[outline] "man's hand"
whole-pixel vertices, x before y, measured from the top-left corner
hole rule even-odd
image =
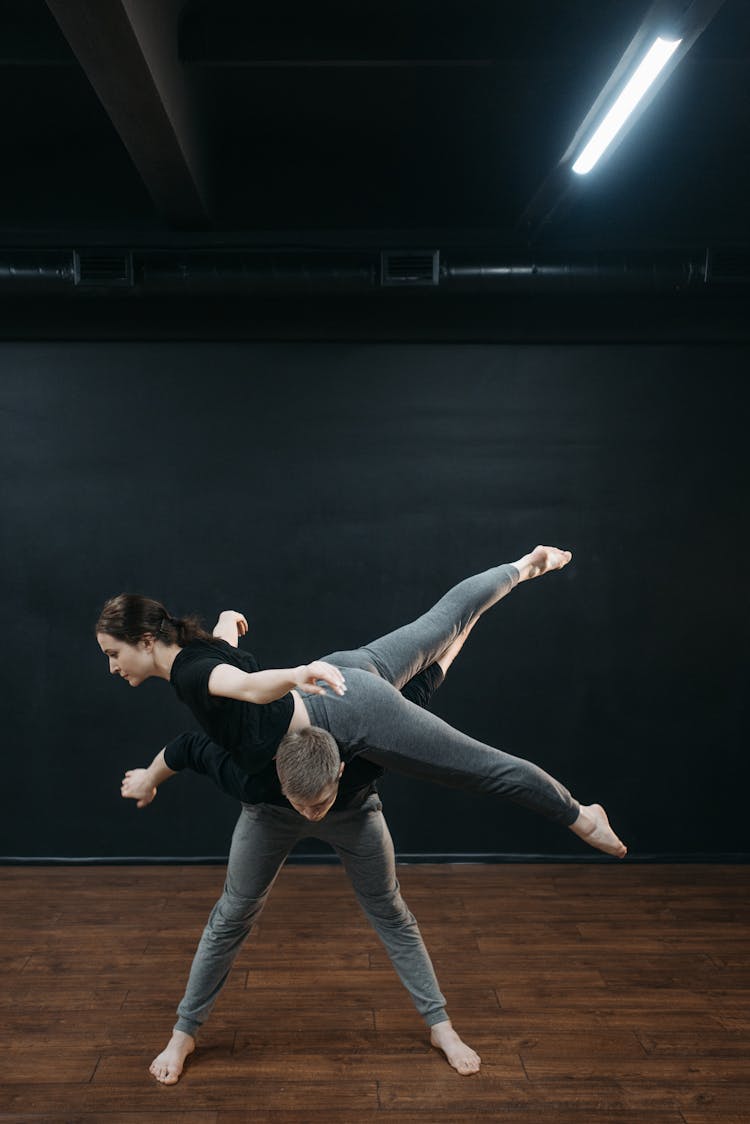
[[[231,627],[235,627],[239,636],[244,636],[248,630],[248,623],[246,618],[243,614],[233,610],[225,610],[220,613],[218,623],[227,624]]]
[[[238,647],[238,640],[248,632],[248,622],[243,614],[233,610],[225,610],[220,613],[212,634],[216,638],[222,639],[234,647]]]
[[[148,769],[141,768],[127,771],[121,783],[121,797],[137,800],[137,808],[143,808],[152,802],[157,792],[157,787],[153,783]]]

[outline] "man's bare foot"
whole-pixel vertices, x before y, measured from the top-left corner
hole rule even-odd
[[[619,858],[625,857],[628,849],[617,836],[611,828],[605,811],[601,805],[593,804],[589,806],[581,805],[578,818],[569,828],[592,847]]]
[[[161,1083],[169,1085],[177,1083],[183,1071],[185,1060],[195,1050],[195,1039],[190,1035],[174,1029],[171,1039],[165,1049],[154,1059],[149,1068],[150,1073]]]
[[[572,560],[572,552],[560,548],[540,545],[513,564],[519,571],[519,581],[526,581],[552,571],[561,569]]]
[[[481,1060],[474,1050],[469,1047],[462,1041],[448,1019],[432,1026],[430,1030],[430,1039],[433,1046],[443,1052],[450,1065],[461,1075],[469,1075],[479,1071]]]

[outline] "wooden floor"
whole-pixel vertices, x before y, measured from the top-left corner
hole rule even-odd
[[[162,1088],[149,1077],[147,1065],[166,1042],[197,938],[223,880],[219,867],[116,867],[0,868],[0,1121],[222,1124],[362,1124],[453,1124],[495,1120],[510,1124],[748,1124],[750,1120],[750,874],[747,867],[614,865],[411,866],[399,871],[405,897],[418,917],[457,1028],[484,1058],[481,1075],[461,1079],[429,1045],[423,1026],[356,905],[340,867],[322,866],[285,868],[260,923],[242,953],[180,1084]]]

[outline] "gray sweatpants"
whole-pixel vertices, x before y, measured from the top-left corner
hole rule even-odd
[[[396,876],[393,844],[377,795],[370,795],[359,808],[331,812],[320,822],[310,822],[294,810],[268,804],[244,805],[232,838],[224,891],[211,912],[195,955],[185,994],[178,1007],[178,1019],[174,1028],[195,1036],[212,1009],[239,950],[261,910],[287,855],[298,840],[311,836],[328,842],[337,853],[352,883],[359,904],[382,941],[396,971],[428,1026],[446,1020],[445,1003],[416,921],[403,900]]]
[[[357,753],[389,769],[446,785],[510,799],[567,827],[578,817],[579,806],[566,788],[535,764],[472,739],[425,710],[402,698],[399,688],[442,655],[462,631],[516,586],[520,574],[513,565],[502,565],[469,578],[456,585],[419,619],[358,649],[333,653],[323,658],[344,670],[347,694],[302,695],[311,723],[331,732],[346,757]]]

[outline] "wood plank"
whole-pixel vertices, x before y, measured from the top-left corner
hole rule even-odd
[[[557,987],[536,987],[518,988],[504,985],[496,990],[502,1009],[515,1009],[523,1005],[549,1008],[558,1006],[605,1009],[611,1012],[619,1008],[646,1010],[669,1004],[674,1009],[688,1009],[692,1011],[714,1011],[719,1006],[716,994],[677,988],[654,989],[633,987],[609,988],[584,993],[561,985]],[[733,993],[727,993],[726,1003],[735,1002],[740,1006],[747,1001]]]
[[[0,1085],[0,1102],[5,1112],[58,1114],[57,1124],[92,1114],[98,1119],[100,1114],[121,1111],[125,1100],[129,1111],[139,1114],[142,1121],[158,1121],[160,1112],[167,1106],[170,1111],[216,1109],[220,1103],[222,1120],[225,1110],[247,1111],[250,1094],[247,1077],[229,1077],[217,1088],[215,1079],[203,1084],[188,1065],[181,1082],[172,1087],[160,1086],[145,1070],[132,1066],[122,1083],[78,1085],[32,1086],[24,1089],[13,1085]],[[377,1086],[374,1081],[350,1081],[329,1083],[317,1081],[286,1082],[254,1080],[252,1086],[252,1108],[257,1115],[272,1109],[305,1113],[311,1103],[322,1109],[353,1114],[378,1108]]]
[[[595,1057],[582,1056],[575,1063],[562,1058],[538,1058],[530,1054],[523,1059],[526,1072],[531,1081],[574,1079],[578,1081],[596,1080],[625,1081],[639,1081],[677,1086],[704,1082],[724,1081],[744,1085],[750,1090],[750,1058],[657,1057],[651,1056],[641,1059],[626,1058],[601,1060]]]
[[[748,1120],[747,1113],[738,1114],[733,1112],[728,1114],[718,1113],[713,1110],[707,1111],[693,1111],[683,1109],[681,1114],[684,1124],[747,1124]]]
[[[642,1124],[648,1124],[657,1112],[676,1114],[678,1107],[674,1093],[650,1086],[627,1089],[612,1083],[565,1081],[536,1084],[503,1080],[482,1072],[477,1078],[471,1078],[468,1093],[466,1080],[441,1079],[424,1086],[418,1086],[401,1082],[379,1082],[379,1094],[382,1107],[389,1110],[433,1112],[433,1120],[442,1120],[442,1111],[464,1110],[467,1124],[482,1113],[495,1113],[494,1119],[504,1121],[509,1112],[526,1113],[529,1121],[544,1119],[543,1113],[550,1114],[550,1119],[556,1121],[558,1113],[569,1111],[584,1115],[585,1119],[598,1121],[601,1112],[640,1111]]]
[[[644,1049],[649,1056],[662,1057],[750,1057],[750,1030],[745,1032],[728,1030],[711,1032],[704,1030],[699,1033],[672,1031],[668,1033],[641,1033],[639,1037]]]
[[[289,990],[302,993],[318,987],[347,989],[386,988],[392,986],[398,978],[389,962],[386,967],[366,969],[355,968],[327,969],[300,967],[295,970],[270,967],[258,967],[247,972],[247,989],[252,991],[273,988],[283,991]],[[503,973],[503,977],[512,979],[514,988],[554,986],[568,988],[603,989],[605,985],[598,971],[573,968],[569,970],[510,970]],[[476,966],[464,968],[459,964],[453,969],[440,971],[440,984],[443,989],[462,989],[491,990],[498,986],[497,972]]]
[[[456,1027],[484,1059],[489,1061],[497,1055],[518,1054],[522,1058],[529,1053],[542,1057],[562,1058],[579,1056],[582,1051],[603,1056],[630,1056],[642,1058],[647,1054],[635,1033],[616,1031],[579,1032],[574,1036],[566,1031],[531,1034],[520,1031],[510,1032],[504,1028],[481,1028]],[[349,1053],[366,1052],[372,1057],[424,1053],[429,1032],[415,1013],[411,1026],[390,1029],[366,1030],[346,1033],[344,1045]],[[235,1053],[244,1049],[295,1054],[311,1050],[319,1052],[330,1047],[330,1035],[323,1030],[318,1035],[284,1028],[271,1030],[246,1030],[238,1033],[235,1042]]]
[[[576,1035],[594,1028],[657,1033],[674,1029],[695,1032],[703,1027],[708,1031],[722,1029],[722,1022],[706,1011],[661,1011],[645,1012],[637,1008],[633,1010],[598,1010],[562,1008],[530,1010],[527,1005],[521,1004],[515,1009],[464,1007],[455,1004],[449,995],[448,1012],[461,1035],[510,1033],[531,1034],[548,1031],[562,1031]],[[375,1024],[379,1030],[398,1030],[413,1025],[419,1025],[419,1016],[411,1009],[405,1007],[399,1010],[375,1010]]]
[[[59,1041],[50,1046],[34,1045],[33,1051],[13,1050],[0,1052],[0,1085],[26,1085],[31,1082],[59,1084],[64,1082],[74,1084],[90,1082],[95,1072],[100,1058],[99,1052],[90,1046],[73,1046]]]
[[[737,1082],[713,1079],[699,1086],[684,1086],[676,1090],[676,1102],[682,1111],[690,1110],[711,1111],[716,1113],[718,1118],[721,1113],[736,1113],[747,1116],[749,1093],[747,1082]]]
[[[0,994],[0,1010],[17,1009],[21,1004],[27,1009],[39,1008],[44,1011],[96,1010],[117,1011],[122,1008],[128,993],[125,988],[118,986],[111,987],[107,985],[83,988],[57,986],[52,993],[44,988],[33,990],[26,985],[19,985],[15,982],[4,988]]]
[[[113,1111],[104,1113],[83,1113],[73,1112],[65,1117],[64,1124],[144,1124],[144,1116],[138,1113]],[[157,1124],[218,1124],[219,1114],[215,1111],[180,1111],[159,1110],[154,1112],[151,1119]],[[63,1124],[58,1113],[51,1115],[34,1113],[8,1114],[0,1111],[0,1124]]]

